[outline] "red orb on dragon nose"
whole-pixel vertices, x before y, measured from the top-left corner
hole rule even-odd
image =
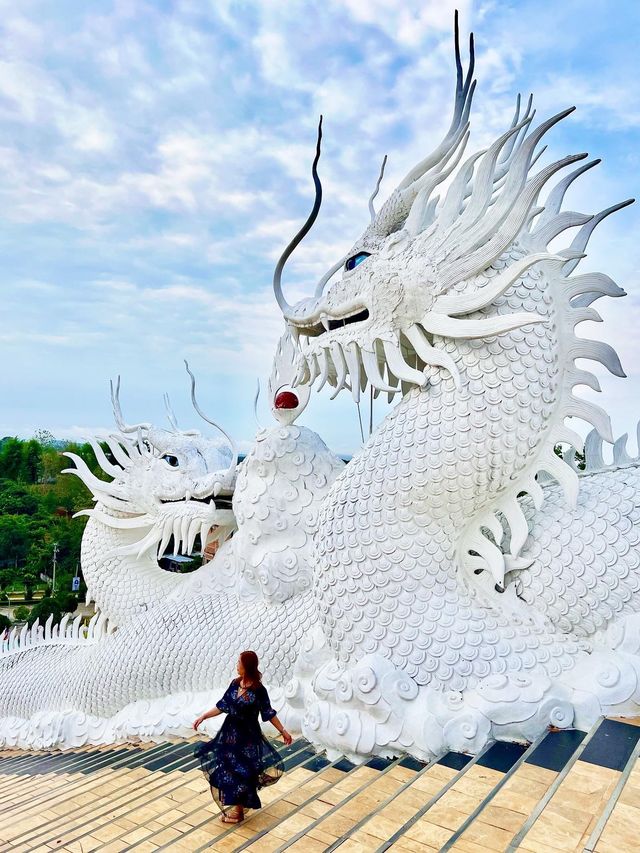
[[[297,408],[299,404],[299,400],[295,393],[288,391],[282,391],[276,395],[274,403],[276,409],[286,409],[288,410]]]

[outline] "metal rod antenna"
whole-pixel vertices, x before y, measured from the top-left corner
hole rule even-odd
[[[57,542],[53,544],[53,565],[52,588],[52,594],[55,593],[56,575],[57,560],[58,548],[58,544]]]
[[[371,436],[373,429],[373,409],[374,401],[373,384],[370,387],[370,406],[369,429],[369,436]]]
[[[360,406],[359,400],[356,404],[357,411],[359,424],[361,435],[363,445],[365,441],[364,434],[363,425]]]
[[[254,418],[258,427],[259,428],[263,428],[261,424],[258,417],[258,403],[261,389],[259,377],[256,381],[256,390],[254,398],[253,406],[254,414]]]

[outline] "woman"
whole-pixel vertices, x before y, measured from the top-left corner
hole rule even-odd
[[[194,721],[194,730],[205,720],[223,713],[228,715],[216,736],[210,741],[197,743],[194,752],[210,785],[212,795],[223,813],[220,818],[223,823],[237,823],[244,820],[244,808],[258,809],[262,806],[256,790],[278,780],[284,771],[284,766],[278,753],[262,734],[258,716],[260,712],[263,721],[270,721],[283,737],[286,745],[292,743],[292,737],[283,727],[270,703],[267,691],[261,682],[261,674],[258,668],[258,658],[254,651],[243,651],[237,662],[238,678],[231,682],[224,695],[213,708]]]

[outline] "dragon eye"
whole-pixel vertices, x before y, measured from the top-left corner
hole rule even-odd
[[[367,252],[359,252],[359,253],[351,257],[346,261],[345,266],[345,270],[349,271],[352,270],[364,261],[371,255]]]
[[[177,457],[169,454],[165,454],[162,458],[172,467],[178,467],[179,462]]]

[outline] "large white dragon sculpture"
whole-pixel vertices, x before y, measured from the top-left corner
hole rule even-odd
[[[596,163],[582,164],[539,200],[553,174],[586,156],[574,155],[533,171],[541,138],[568,110],[532,129],[531,105],[491,147],[463,161],[473,89],[473,41],[468,72],[463,74],[456,29],[457,86],[452,126],[436,150],[408,173],[352,248],[318,283],[314,296],[290,307],[280,285],[284,263],[317,216],[322,192],[317,172],[320,138],[313,167],[317,198],[311,216],[276,266],[274,289],[288,328],[279,346],[270,392],[281,426],[260,433],[235,482],[232,517],[220,516],[230,533],[211,563],[165,590],[149,584],[108,613],[119,626],[92,643],[38,640],[32,649],[19,642],[0,661],[0,742],[27,745],[187,733],[191,716],[229,676],[232,654],[249,645],[257,649],[284,716],[317,745],[354,758],[405,751],[426,758],[450,749],[477,750],[491,738],[533,739],[548,726],[586,726],[602,713],[640,713],[640,549],[638,541],[638,462],[617,451],[616,464],[580,474],[554,452],[558,444],[581,448],[581,437],[564,423],[569,416],[589,421],[606,441],[613,441],[605,412],[573,392],[579,384],[599,390],[595,375],[576,367],[576,359],[593,359],[624,375],[611,347],[576,336],[577,323],[598,319],[591,302],[624,292],[599,272],[573,276],[594,226],[621,204],[592,217],[561,209],[570,182]],[[211,475],[218,462],[196,463],[180,489],[185,507],[171,508],[177,492],[155,494],[154,504],[136,506],[131,525],[117,523],[119,491],[139,464],[170,466],[178,440],[139,424],[138,450],[130,452],[126,431],[114,442],[123,452],[109,486],[91,484],[98,501],[91,520],[124,544],[131,574],[137,571],[140,547],[158,548],[167,532],[183,542],[226,509],[186,506],[220,483],[222,497],[234,489],[230,473]],[[359,396],[368,385],[399,401],[346,468],[312,433],[292,424],[315,381]],[[579,229],[568,249],[549,251],[549,244],[570,228]],[[95,578],[89,584],[102,609],[107,606]],[[278,409],[278,393],[294,408]]]
[[[306,710],[303,731],[314,742],[354,756],[406,749],[425,758],[448,748],[476,751],[491,737],[533,738],[548,726],[588,726],[603,712],[640,714],[640,566],[637,463],[582,478],[554,452],[558,444],[582,448],[582,438],[565,423],[570,416],[591,423],[605,440],[613,441],[607,413],[575,393],[576,385],[600,390],[595,375],[576,366],[579,358],[600,362],[616,375],[625,375],[611,346],[576,336],[578,323],[601,319],[590,304],[603,295],[618,296],[624,292],[599,272],[572,276],[596,224],[628,201],[591,216],[561,209],[571,182],[597,162],[583,164],[562,178],[541,203],[541,191],[557,172],[587,157],[583,154],[569,156],[534,171],[543,134],[572,111],[567,110],[532,128],[531,104],[493,144],[463,161],[473,90],[473,38],[466,76],[461,63],[456,23],[457,86],[452,124],[441,145],[407,174],[354,245],[319,281],[311,297],[289,306],[281,287],[285,259],[315,221],[322,192],[317,172],[321,127],[313,170],[317,201],[307,223],[289,247],[274,275],[275,296],[299,349],[296,385],[326,384],[350,390],[356,400],[367,385],[400,399],[336,482],[322,507],[316,539],[314,594],[320,625],[299,659],[296,690]],[[568,248],[551,251],[548,245],[569,228],[579,228]],[[556,484],[540,485],[549,474]]]

